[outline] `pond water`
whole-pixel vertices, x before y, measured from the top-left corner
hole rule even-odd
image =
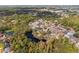
[[[32,31],[28,32],[26,32],[25,35],[30,41],[34,42],[38,42],[41,41],[37,38],[33,36]]]
[[[6,32],[3,34],[12,36],[14,33],[15,32]]]

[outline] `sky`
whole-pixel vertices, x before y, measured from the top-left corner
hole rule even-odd
[[[79,0],[0,0],[0,5],[41,5],[39,4],[44,5],[78,5],[79,4]]]

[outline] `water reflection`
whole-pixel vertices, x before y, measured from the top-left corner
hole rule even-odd
[[[28,39],[33,42],[37,42],[41,41],[37,38],[33,36],[32,31],[28,32],[25,33],[25,34]]]

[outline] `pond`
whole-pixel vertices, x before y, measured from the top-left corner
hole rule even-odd
[[[28,32],[26,32],[25,35],[30,41],[34,42],[38,42],[41,41],[37,38],[33,36],[32,31]]]
[[[10,31],[9,32],[5,32],[4,34],[10,36],[11,36],[15,33]]]

